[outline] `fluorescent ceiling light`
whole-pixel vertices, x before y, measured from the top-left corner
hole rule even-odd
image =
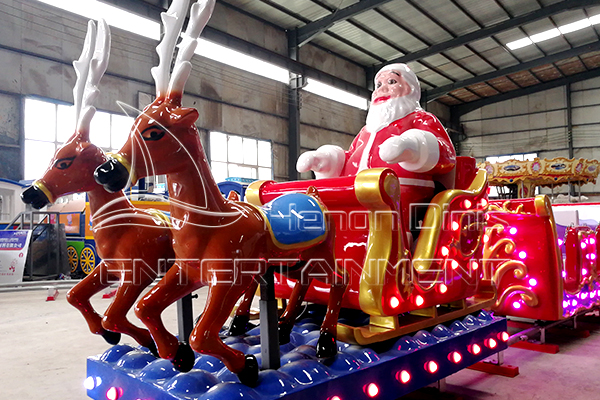
[[[110,25],[132,33],[156,40],[160,39],[160,27],[159,23],[96,0],[37,0],[43,3],[65,10],[84,17],[96,20],[102,18]]]
[[[159,41],[160,35],[160,23],[137,15],[97,0],[37,0],[41,2],[87,18],[94,19],[103,18],[110,25],[138,35]],[[289,83],[289,74],[288,70],[245,54],[205,40],[201,38],[196,49],[197,54],[233,67],[287,84]],[[316,81],[309,80],[309,83],[305,89],[321,96],[366,110],[368,101],[360,97]]]
[[[289,74],[288,70],[245,54],[238,51],[227,48],[204,39],[200,39],[197,47],[195,53],[208,58],[249,72],[287,84],[289,83]]]
[[[531,41],[535,43],[541,42],[561,35],[560,31],[556,28],[554,28],[549,30],[533,35],[530,36]]]
[[[303,89],[311,93],[342,103],[361,109],[366,110],[368,105],[368,100],[362,97],[350,93],[340,89],[335,88],[331,86],[309,78],[308,77],[306,86]]]
[[[565,34],[577,31],[596,24],[600,24],[600,14],[587,18],[581,20],[555,28],[515,41],[507,43],[506,46],[511,50],[518,49],[532,44],[550,39],[558,36],[561,34]]]
[[[564,25],[558,28],[561,33],[564,34],[570,33],[590,26],[591,25],[590,20],[586,18],[586,19],[581,20],[576,22]]]
[[[533,44],[533,41],[528,37],[522,39],[508,43],[507,44],[506,46],[511,50],[513,50],[528,46],[529,45]]]

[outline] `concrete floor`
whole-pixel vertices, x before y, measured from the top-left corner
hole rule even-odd
[[[2,399],[26,400],[30,399],[71,400],[87,398],[83,386],[87,356],[102,353],[108,346],[101,337],[90,334],[82,316],[65,301],[65,290],[61,290],[58,299],[53,302],[45,302],[46,291],[0,293],[0,350],[5,361],[0,364],[0,387]],[[560,399],[579,400],[600,399],[600,317],[598,323],[585,326],[592,329],[590,338],[575,338],[557,334],[548,334],[548,342],[560,344],[560,353],[552,355],[511,348],[505,352],[505,363],[520,367],[520,375],[512,379],[469,370],[463,370],[447,378],[447,393],[424,391],[408,396],[414,398],[440,399],[445,398],[510,400],[517,399]],[[176,316],[175,307],[170,307],[165,313],[166,324],[171,331],[176,332]],[[99,311],[104,310],[110,301],[97,296],[92,302]],[[200,290],[200,299],[194,300],[195,310],[200,311],[203,307],[206,290]],[[132,342],[125,337],[124,342]]]

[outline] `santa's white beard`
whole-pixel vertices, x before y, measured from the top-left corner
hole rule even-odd
[[[368,132],[375,133],[386,127],[391,123],[399,119],[420,108],[415,100],[412,96],[402,96],[393,98],[381,104],[372,104],[368,112],[366,119],[366,127]]]

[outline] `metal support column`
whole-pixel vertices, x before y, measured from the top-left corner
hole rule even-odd
[[[573,128],[572,115],[572,99],[571,84],[566,84],[566,96],[567,130],[568,150],[568,154],[570,159],[574,158]],[[569,204],[571,201],[571,195],[575,195],[573,185],[570,181],[568,184],[569,198]]]
[[[271,267],[264,275],[260,283],[260,290],[261,298],[259,303],[260,309],[260,336],[262,363],[263,369],[278,369],[280,366],[280,353],[278,335],[278,324],[277,301],[274,289],[274,271]]]
[[[177,315],[178,323],[179,341],[187,343],[190,335],[194,327],[193,307],[192,300],[192,294],[188,294],[177,301]]]
[[[288,138],[289,142],[288,151],[288,176],[289,180],[296,180],[300,177],[296,169],[296,163],[300,153],[300,90],[305,84],[305,80],[303,76],[290,72],[290,79],[288,91]],[[299,50],[297,34],[297,30],[290,30],[288,33],[288,54],[291,59],[297,61],[299,57]]]

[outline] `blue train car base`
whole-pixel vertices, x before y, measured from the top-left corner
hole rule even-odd
[[[307,400],[394,399],[442,379],[456,372],[506,349],[508,337],[506,319],[496,317],[484,310],[444,325],[438,325],[428,331],[423,330],[411,335],[367,347],[338,342],[338,354],[330,359],[317,359],[315,355],[321,317],[315,315],[299,320],[293,330],[290,343],[280,346],[281,367],[276,370],[261,370],[256,387],[245,386],[214,356],[196,354],[195,366],[189,373],[179,373],[168,360],[157,359],[145,348],[126,345],[115,345],[100,355],[88,358],[85,386],[89,397],[98,400],[135,400],[144,399],[167,400],[229,400],[236,399],[255,400],[264,399]],[[248,354],[254,354],[261,366],[260,325],[241,336],[225,338],[225,343]]]

